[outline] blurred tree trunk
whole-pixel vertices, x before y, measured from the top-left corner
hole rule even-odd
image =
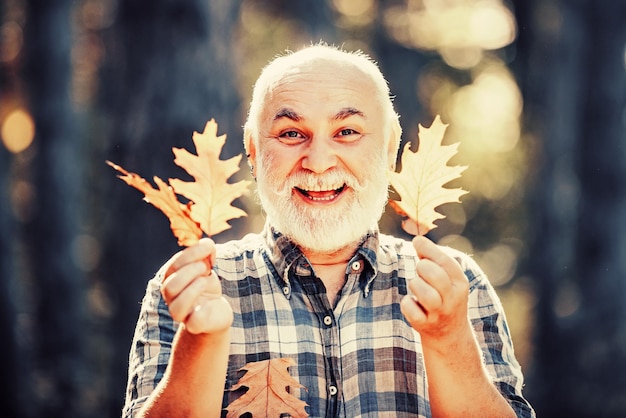
[[[25,392],[25,388],[19,353],[17,338],[17,317],[14,299],[14,283],[17,275],[14,253],[16,239],[14,218],[12,212],[10,192],[11,185],[12,156],[4,145],[0,143],[0,335],[6,336],[6,340],[0,349],[0,355],[4,362],[0,370],[0,391],[3,395],[0,399],[0,411],[9,416],[18,416],[23,399],[28,397],[19,395]],[[0,92],[3,92],[3,101],[8,102],[13,87],[16,83],[15,71],[11,68],[11,62],[0,62]],[[6,6],[3,2],[0,6],[0,22],[5,22]],[[0,118],[5,117],[6,113],[2,112]]]
[[[535,277],[538,296],[534,366],[528,380],[528,392],[540,416],[597,417],[623,416],[626,411],[626,307],[624,300],[626,289],[626,128],[624,121],[626,105],[626,75],[624,57],[626,38],[626,3],[606,0],[566,2],[518,1],[516,11],[521,30],[518,44],[523,63],[517,63],[520,73],[526,75],[522,81],[528,125],[540,140],[538,152],[539,168],[534,180],[534,222],[536,234],[528,259],[530,273]]]
[[[16,273],[14,259],[15,240],[14,225],[9,194],[10,166],[11,168],[9,153],[4,147],[0,145],[0,332],[6,339],[0,350],[0,355],[3,359],[3,364],[0,368],[0,391],[3,395],[0,399],[0,410],[7,416],[18,416],[23,399],[21,395],[25,390],[19,353],[17,342],[16,322],[17,318],[13,298],[15,294],[14,289],[14,280]]]
[[[28,0],[25,33],[25,84],[29,87],[28,98],[36,129],[31,167],[36,203],[32,220],[24,224],[23,235],[27,250],[27,263],[31,281],[28,290],[33,301],[32,328],[35,394],[23,408],[32,408],[35,403],[37,416],[54,417],[80,416],[81,390],[84,386],[83,375],[87,373],[83,359],[84,321],[84,277],[73,262],[71,247],[76,237],[80,216],[81,160],[78,156],[71,98],[71,17],[72,1]]]
[[[239,14],[240,1],[224,0],[154,0],[150,2],[131,0],[118,3],[117,23],[103,36],[107,53],[101,77],[101,95],[99,101],[110,121],[105,124],[114,128],[105,134],[106,148],[93,163],[105,199],[97,203],[105,261],[98,274],[108,290],[112,307],[109,342],[113,343],[108,393],[115,398],[108,401],[110,416],[119,416],[127,375],[127,356],[142,297],[147,283],[162,263],[178,249],[167,220],[159,211],[141,200],[142,195],[115,178],[115,173],[103,163],[106,158],[149,179],[155,174],[163,178],[187,176],[173,162],[172,146],[182,147],[195,152],[191,138],[193,131],[202,131],[206,122],[214,117],[219,126],[219,134],[227,133],[229,137],[223,154],[227,157],[243,152],[241,111],[236,87],[236,66],[246,64],[233,62],[233,35]],[[236,229],[228,232],[236,235]]]

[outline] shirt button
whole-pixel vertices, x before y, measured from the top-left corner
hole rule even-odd
[[[337,394],[338,390],[336,386],[335,385],[331,385],[330,387],[329,385],[329,392],[330,396],[335,396]]]
[[[332,317],[329,315],[328,315],[323,318],[324,325],[331,326],[333,321],[332,322]]]
[[[284,295],[289,295],[290,291],[289,287],[287,286],[286,286],[282,288]]]
[[[351,269],[354,271],[358,271],[361,267],[361,263],[358,261],[354,261],[351,265]]]

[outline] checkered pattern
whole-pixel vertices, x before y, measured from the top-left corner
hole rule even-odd
[[[305,388],[292,392],[308,404],[307,411],[311,417],[429,417],[430,409],[419,334],[410,327],[400,312],[400,300],[406,293],[406,281],[415,276],[416,255],[411,243],[374,232],[368,235],[347,267],[347,281],[335,306],[329,304],[322,283],[298,248],[278,233],[268,228],[261,234],[250,234],[241,240],[218,246],[218,256],[214,269],[222,280],[224,296],[231,302],[234,313],[231,349],[224,398],[225,407],[235,396],[227,390],[237,382],[239,369],[249,362],[291,356],[297,363],[289,371]],[[467,256],[454,252],[470,282],[470,316],[483,352],[486,366],[498,388],[515,409],[519,417],[531,417],[535,414],[521,393],[523,377],[513,353],[513,348],[501,305],[491,285],[473,261]],[[132,417],[162,377],[167,364],[177,324],[170,317],[159,290],[162,272],[149,282],[136,330],[130,357],[129,380],[123,417]]]

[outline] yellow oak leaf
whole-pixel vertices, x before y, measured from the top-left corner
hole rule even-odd
[[[230,228],[228,221],[235,218],[246,216],[246,212],[239,208],[232,206],[232,202],[247,192],[250,182],[246,180],[241,180],[235,183],[229,183],[228,179],[239,170],[239,164],[243,155],[239,154],[227,160],[221,160],[219,157],[226,140],[226,135],[217,136],[217,123],[212,119],[206,123],[203,133],[194,132],[193,141],[197,152],[197,156],[184,149],[174,147],[175,163],[184,169],[196,180],[188,182],[177,179],[168,180],[176,193],[182,195],[191,201],[191,218],[199,223],[202,229],[207,235],[211,236]]]
[[[183,204],[179,202],[172,188],[160,178],[155,175],[154,180],[158,188],[156,189],[147,181],[138,175],[127,171],[120,166],[109,161],[106,163],[122,174],[117,176],[128,184],[144,193],[144,200],[161,210],[170,220],[170,226],[174,234],[178,239],[179,245],[184,246],[194,245],[202,235],[202,230],[199,224],[192,219],[191,217],[189,204]]]
[[[398,214],[409,218],[403,224],[403,228],[408,232],[414,235],[424,235],[437,226],[433,222],[446,217],[435,209],[445,203],[460,202],[460,197],[468,192],[460,188],[451,189],[443,187],[448,183],[460,177],[462,172],[468,167],[462,166],[449,166],[448,162],[457,152],[459,144],[443,145],[442,141],[447,127],[437,114],[430,128],[425,128],[420,124],[418,134],[419,146],[416,152],[411,151],[409,142],[405,145],[401,158],[401,170],[397,172],[387,172],[390,183],[400,196],[400,201],[390,200],[390,205]]]
[[[231,389],[232,392],[242,388],[247,388],[247,391],[228,406],[226,418],[236,418],[246,413],[250,413],[254,417],[279,417],[283,414],[288,414],[293,418],[309,417],[304,408],[307,404],[290,393],[288,388],[304,388],[288,373],[288,367],[296,364],[292,358],[277,358],[262,361],[247,363],[241,370],[247,371]]]
[[[181,246],[191,246],[198,242],[203,233],[212,236],[229,228],[228,220],[247,215],[242,209],[232,206],[232,202],[247,192],[250,181],[242,180],[232,184],[228,182],[229,178],[239,170],[240,155],[222,161],[219,157],[227,135],[217,136],[217,125],[212,118],[206,125],[203,133],[194,132],[193,141],[198,154],[193,154],[184,149],[172,148],[175,155],[174,162],[193,177],[194,181],[187,182],[177,179],[169,179],[169,185],[155,175],[156,189],[147,181],[135,173],[129,172],[120,166],[109,161],[106,162],[121,174],[119,177],[131,186],[143,192],[147,201],[159,209],[169,218],[172,231]],[[189,200],[186,204],[181,203],[175,195],[181,195]]]

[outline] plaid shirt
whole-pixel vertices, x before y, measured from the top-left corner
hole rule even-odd
[[[222,281],[224,295],[230,302],[234,312],[232,336],[223,407],[231,403],[233,394],[228,391],[238,380],[245,363],[290,356],[297,364],[289,368],[291,376],[307,389],[292,389],[293,394],[308,403],[307,411],[311,417],[430,417],[428,386],[424,368],[420,336],[406,321],[400,311],[400,301],[407,292],[406,282],[415,276],[416,256],[412,243],[375,232],[369,234],[348,264],[346,272],[347,280],[334,307],[328,302],[324,286],[299,248],[275,231],[266,229],[263,234],[249,234],[241,240],[218,245],[214,269]],[[520,417],[534,417],[534,412],[521,393],[523,378],[519,365],[514,356],[512,344],[502,307],[491,285],[473,260],[463,254],[450,250],[461,264],[470,283],[469,315],[484,356],[485,365],[495,384]],[[170,316],[159,291],[162,270],[149,283],[137,325],[130,355],[129,377],[124,417],[132,417],[162,378],[169,359],[172,341],[178,325]]]

